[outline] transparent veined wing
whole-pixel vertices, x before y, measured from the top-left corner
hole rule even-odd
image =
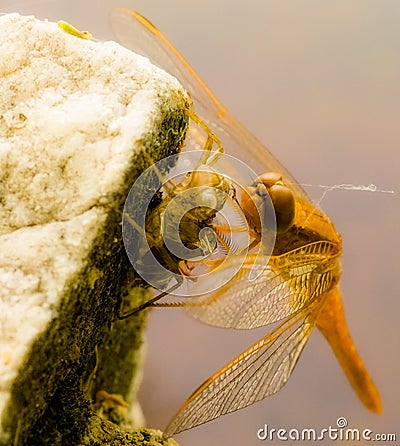
[[[210,421],[221,416],[249,406],[279,391],[288,380],[315,325],[316,316],[328,295],[324,294],[313,301],[304,309],[294,314],[266,336],[247,349],[219,371],[207,380],[192,394],[174,417],[163,433],[169,436]]]
[[[223,106],[206,85],[175,48],[161,32],[151,23],[144,17],[136,11],[124,8],[114,8],[110,14],[110,20],[114,33],[121,44],[136,53],[148,58],[152,63],[161,68],[178,79],[185,89],[189,91],[196,102],[199,107],[206,109],[213,114],[214,120],[224,115],[226,111]]]
[[[113,30],[119,42],[126,47],[137,53],[149,58],[151,62],[176,77],[193,98],[196,113],[218,136],[228,154],[244,159],[259,175],[265,172],[281,172],[289,182],[298,199],[309,201],[308,197],[284,166],[279,162],[265,146],[230,114],[186,61],[162,33],[145,18],[135,11],[118,7],[111,12],[110,19]]]
[[[231,268],[236,272],[228,283],[213,292],[186,299],[184,307],[188,315],[205,323],[219,327],[241,329],[252,329],[282,320],[307,305],[318,296],[331,288],[337,280],[339,266],[337,260],[340,253],[332,243],[321,241],[294,250],[272,259],[267,266],[268,259],[262,256],[254,255],[243,258],[239,256],[231,256],[223,267],[221,272],[217,271],[213,272],[213,281],[218,274],[226,274],[226,270]],[[254,280],[249,279],[255,274]],[[200,293],[201,289],[195,291]]]

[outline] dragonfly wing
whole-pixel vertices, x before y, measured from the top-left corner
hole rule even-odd
[[[197,115],[215,132],[221,141],[227,153],[242,159],[245,154],[247,164],[258,174],[271,171],[278,172],[284,175],[297,197],[301,196],[305,201],[309,201],[307,195],[287,170],[258,139],[232,116],[183,57],[160,31],[145,18],[135,11],[123,8],[115,8],[110,15],[110,20],[114,33],[121,44],[135,52],[148,58],[153,63],[177,78],[182,85],[190,94],[194,102]]]
[[[124,8],[116,8],[111,11],[110,20],[113,31],[119,41],[122,45],[138,54],[148,58],[152,63],[177,78],[184,88],[190,93],[203,109],[206,109],[213,113],[215,118],[225,113],[224,107],[190,66],[183,57],[160,31],[150,22],[144,17],[136,11]]]
[[[281,389],[289,378],[308,339],[315,325],[315,312],[323,303],[323,295],[307,307],[307,311],[301,311],[293,315],[269,334],[235,358],[227,365],[203,383],[187,400],[166,428],[165,434],[169,436],[205,423],[226,414],[246,407],[275,393]]]
[[[229,258],[226,262],[227,266],[213,272],[213,280],[217,281],[216,275],[220,274],[229,277],[229,270],[233,270],[232,279],[214,292],[189,298],[185,302],[185,310],[189,316],[208,324],[227,328],[250,329],[266,325],[283,319],[299,310],[308,304],[319,295],[325,292],[331,287],[336,276],[332,273],[332,269],[336,264],[336,258],[331,253],[332,245],[326,241],[313,243],[291,251],[274,259],[272,265],[267,263],[269,257],[257,256],[250,256],[246,257],[235,255]],[[200,292],[199,285],[195,282],[195,291]]]

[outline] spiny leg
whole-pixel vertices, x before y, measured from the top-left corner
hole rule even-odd
[[[149,163],[149,168],[151,168],[157,177],[160,183],[165,190],[168,196],[174,195],[173,194],[173,190],[176,189],[176,184],[170,179],[166,181],[165,180],[162,174],[158,168],[156,164],[149,154],[145,151],[143,151],[143,155]]]
[[[146,233],[146,232],[139,224],[135,222],[131,216],[128,213],[124,212],[123,216],[134,229],[144,238],[151,241],[152,244],[155,245],[157,241],[153,236],[152,234]]]
[[[208,153],[203,153],[200,164],[206,164],[211,165],[218,160],[219,157],[224,153],[224,149],[222,143],[219,139],[203,120],[202,120],[191,110],[187,109],[186,112],[191,119],[202,128],[207,135],[207,140],[203,150]],[[216,150],[212,150],[213,143],[216,143],[217,148]],[[211,158],[210,156],[211,152],[213,154]]]
[[[156,306],[154,304],[159,300],[171,293],[181,286],[183,282],[183,277],[182,279],[178,281],[175,285],[144,303],[133,309],[123,314],[119,314],[118,316],[118,320],[123,320],[128,318],[149,307],[154,306]]]

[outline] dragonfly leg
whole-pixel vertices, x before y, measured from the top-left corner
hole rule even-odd
[[[149,162],[150,167],[154,172],[161,184],[168,196],[169,195],[173,195],[173,191],[176,189],[176,185],[173,180],[170,179],[166,181],[165,180],[162,174],[155,163],[151,156],[144,149],[143,154],[144,158]]]
[[[167,290],[161,293],[140,305],[132,309],[125,313],[121,313],[117,316],[118,320],[123,320],[135,315],[136,314],[143,310],[152,306],[155,306],[155,303],[164,297],[168,295],[181,286],[183,281],[183,278],[180,280],[174,285]]]
[[[203,149],[208,153],[204,153],[201,160],[201,164],[211,165],[218,160],[220,156],[224,153],[224,149],[222,144],[220,140],[201,118],[199,118],[193,111],[188,109],[187,112],[188,116],[198,125],[202,128],[207,135],[207,140]],[[213,144],[216,143],[216,150],[212,150]]]

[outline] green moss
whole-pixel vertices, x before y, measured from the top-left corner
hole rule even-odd
[[[92,420],[91,431],[91,435],[85,440],[85,444],[89,444],[92,446],[100,446],[106,444],[116,446],[132,445],[153,446],[177,446],[177,443],[172,439],[165,438],[160,432],[145,428],[136,430],[129,432],[124,432],[118,429],[115,425],[97,418],[97,419]]]
[[[139,314],[129,320],[116,322],[122,301],[129,294],[131,306],[136,306],[146,298],[143,289],[133,293],[129,291],[136,279],[124,249],[121,233],[122,210],[126,196],[133,182],[148,165],[148,158],[136,154],[133,159],[131,171],[127,172],[122,190],[111,197],[112,208],[107,209],[108,217],[101,234],[97,237],[85,268],[66,286],[57,315],[34,343],[13,385],[11,395],[2,420],[3,427],[14,445],[48,445],[115,444],[146,445],[167,444],[161,436],[157,437],[148,430],[123,432],[114,424],[101,419],[96,415],[92,402],[95,392],[102,388],[111,393],[118,393],[125,399],[130,392],[131,381],[140,366],[140,349],[145,321],[145,314]],[[178,151],[184,139],[188,118],[182,109],[164,111],[153,132],[142,144],[154,161]],[[98,364],[95,378],[92,373],[96,364],[96,348],[98,352]],[[89,382],[94,377],[94,383]]]

